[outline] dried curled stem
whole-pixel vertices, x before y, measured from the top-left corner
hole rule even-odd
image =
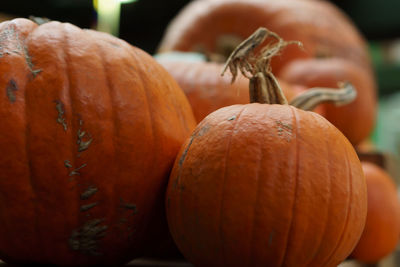
[[[232,53],[226,62],[221,75],[225,73],[228,68],[232,74],[232,84],[235,80],[239,70],[243,75],[249,79],[250,102],[254,102],[272,104],[287,104],[287,101],[277,81],[271,71],[270,63],[272,58],[278,54],[285,47],[290,44],[296,44],[301,46],[301,42],[292,41],[286,42],[275,33],[270,31],[262,27],[255,31],[252,35],[241,43]],[[254,54],[254,49],[264,42],[269,36],[273,39],[265,45],[258,54]]]
[[[356,97],[357,93],[351,83],[348,82],[339,84],[340,89],[327,88],[323,88],[319,87],[312,88],[298,96],[290,102],[290,104],[300,109],[307,110],[313,110],[317,106],[322,103],[332,103],[338,106],[344,105],[349,103],[353,101]]]

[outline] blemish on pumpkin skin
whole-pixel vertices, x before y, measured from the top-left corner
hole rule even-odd
[[[27,47],[24,44],[23,49],[25,60],[31,73],[33,76],[34,79],[42,70],[40,69],[34,69],[34,65],[32,61],[32,57],[29,54]]]
[[[91,186],[89,186],[86,190],[86,191],[81,194],[80,199],[83,200],[89,199],[89,198],[95,194],[98,190],[98,188]]]
[[[194,135],[190,138],[189,142],[181,156],[178,163],[180,167],[181,167],[185,159],[189,149],[190,149],[190,147],[195,137]]]
[[[136,204],[128,203],[124,202],[124,201],[121,197],[120,199],[120,206],[126,209],[134,211],[131,213],[133,214],[137,214],[138,212],[138,210]]]
[[[32,59],[28,52],[28,49],[22,40],[20,39],[19,34],[16,30],[16,25],[9,23],[6,28],[1,31],[0,36],[0,57],[3,57],[5,55],[11,55],[11,52],[15,54],[22,55],[25,60],[31,75],[35,78],[42,70],[40,69],[34,69],[34,64],[32,63]],[[2,44],[7,42],[7,45]]]
[[[181,168],[186,158],[188,152],[195,138],[203,136],[204,134],[208,132],[211,127],[208,123],[198,130],[199,131],[194,132],[190,138],[189,142],[178,161],[179,170],[177,178],[174,180],[173,184],[173,188],[176,189],[180,179],[181,173]],[[183,191],[185,189],[183,185],[181,185],[180,188]]]
[[[85,130],[84,132],[81,128],[83,124],[83,120],[79,120],[79,123],[80,127],[77,132],[77,136],[78,138],[77,142],[78,146],[78,152],[82,152],[88,149],[93,140],[93,138],[91,138],[88,140],[83,140],[87,134]]]
[[[231,121],[236,119],[236,115],[231,116],[233,117],[228,118],[228,121]]]
[[[185,159],[189,149],[192,144],[192,143],[196,137],[199,137],[205,134],[210,128],[211,127],[207,124],[198,130],[199,131],[194,132],[190,138],[189,142],[181,156],[179,160],[179,166],[181,167]]]
[[[67,168],[71,168],[72,166],[69,160],[65,160],[64,162],[64,166]]]
[[[11,78],[8,84],[7,83],[6,92],[7,96],[10,102],[13,103],[17,100],[16,99],[15,93],[18,89],[16,82],[12,79]]]
[[[181,173],[182,165],[185,159],[189,149],[195,137],[195,135],[193,134],[190,139],[189,142],[181,156],[178,163],[179,168],[177,177],[174,179],[173,184],[173,188],[176,189],[180,179]]]
[[[67,124],[65,120],[64,113],[65,113],[64,106],[62,102],[58,100],[55,100],[56,105],[56,109],[58,112],[57,123],[61,124],[63,127],[64,131],[67,131]]]
[[[81,175],[80,174],[79,170],[87,166],[87,164],[85,163],[83,164],[79,167],[75,169],[69,173],[69,176],[77,175]]]
[[[90,144],[92,143],[93,139],[89,139],[88,141],[81,141],[79,144],[78,152],[80,152],[84,151],[88,149]]]
[[[280,120],[276,121],[277,128],[278,132],[278,136],[285,138],[289,143],[292,138],[293,126],[290,124],[281,122],[282,121],[278,121]]]
[[[11,24],[12,25],[9,24],[6,28],[1,31],[0,36],[0,57],[3,57],[6,53],[6,55],[10,55],[10,51],[5,50],[9,48],[9,45],[4,45],[3,43],[7,41],[12,41],[16,40],[17,49],[20,50],[20,42],[17,37],[18,36],[15,31],[15,26]],[[13,49],[14,51],[16,50],[14,49]]]
[[[271,246],[272,244],[273,237],[274,235],[274,231],[271,231],[271,232],[268,239],[268,246]]]
[[[72,250],[81,252],[86,255],[95,256],[102,255],[98,251],[98,243],[101,238],[105,236],[108,226],[104,225],[99,225],[104,221],[101,219],[94,219],[89,221],[88,221],[80,228],[72,231],[71,235],[68,241],[69,246]]]
[[[198,137],[202,136],[209,131],[210,127],[210,125],[208,124],[206,124],[201,128],[200,129],[197,133],[195,137]]]
[[[96,201],[95,203],[91,203],[86,205],[83,205],[80,207],[80,211],[84,212],[89,210],[94,207],[98,205],[98,204]]]

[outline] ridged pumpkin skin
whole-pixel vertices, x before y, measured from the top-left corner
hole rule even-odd
[[[168,186],[166,202],[167,218],[172,236],[185,257],[196,266],[296,266],[335,267],[351,253],[363,230],[367,211],[366,186],[360,163],[354,150],[343,134],[317,113],[302,111],[287,105],[256,104],[230,106],[213,112],[200,123],[181,149],[175,162]]]
[[[169,25],[159,46],[159,52],[174,51],[199,51],[204,50],[211,53],[216,53],[218,43],[224,41],[219,38],[224,35],[236,36],[244,40],[259,27],[265,27],[276,33],[285,40],[293,40],[300,41],[305,45],[303,50],[294,45],[287,47],[282,55],[272,61],[272,69],[276,74],[285,65],[296,58],[333,57],[343,58],[371,70],[371,64],[365,41],[347,16],[332,4],[326,1],[270,0],[197,0],[189,3]]]
[[[211,62],[188,62],[181,60],[158,60],[174,78],[178,83],[187,97],[192,107],[195,118],[199,122],[212,112],[220,108],[236,104],[244,104],[249,103],[249,80],[238,74],[238,79],[233,83],[231,83],[231,75],[227,72],[222,78],[221,73],[223,68],[222,64]],[[286,97],[289,101],[299,94],[307,90],[306,86],[289,84],[279,79],[279,83]],[[323,109],[317,108],[318,113],[324,113]]]
[[[15,264],[54,264],[60,266],[116,266],[137,257],[155,230],[154,226],[162,221],[165,191],[169,174],[180,147],[195,126],[195,121],[189,104],[183,93],[170,75],[146,53],[110,35],[90,30],[82,30],[70,24],[51,22],[39,26],[30,20],[18,19],[0,23],[0,86],[4,92],[0,96],[0,150],[2,154],[0,161],[0,259]]]
[[[363,233],[358,243],[351,256],[360,261],[367,263],[375,263],[394,251],[399,241],[400,235],[400,205],[396,186],[393,180],[383,169],[372,163],[362,162],[362,167],[366,178],[368,199],[368,207],[366,223]]]
[[[330,59],[309,59],[297,60],[292,62],[282,69],[280,74],[280,78],[285,81],[291,83],[296,83],[310,88],[319,86],[326,87],[337,87],[339,82],[347,81],[352,83],[358,92],[356,99],[350,103],[339,107],[332,104],[324,104],[321,108],[325,111],[324,116],[341,131],[354,144],[358,144],[369,136],[375,126],[375,122],[377,109],[377,98],[375,90],[375,84],[374,77],[353,63],[339,58],[332,58]]]

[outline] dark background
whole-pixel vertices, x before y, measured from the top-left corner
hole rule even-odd
[[[120,37],[132,44],[141,48],[150,53],[154,53],[157,46],[169,21],[174,17],[183,6],[187,4],[191,0],[139,0],[132,3],[122,5],[121,12]],[[353,20],[367,39],[372,40],[383,40],[387,39],[400,38],[400,0],[330,0],[347,13]],[[82,28],[88,28],[93,26],[96,20],[96,13],[93,8],[92,0],[1,0],[0,12],[7,13],[20,17],[27,17],[31,15],[43,17],[64,22],[70,22]]]

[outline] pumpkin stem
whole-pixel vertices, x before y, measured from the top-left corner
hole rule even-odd
[[[278,83],[271,70],[270,62],[273,57],[279,54],[283,48],[290,44],[296,44],[301,46],[301,42],[291,41],[287,42],[275,33],[268,30],[266,28],[260,27],[252,35],[237,46],[226,62],[221,75],[225,73],[228,68],[232,74],[232,84],[235,80],[239,70],[243,75],[249,79],[249,84],[250,102],[255,103],[253,102],[269,104],[287,104],[287,101]],[[254,53],[254,49],[264,42],[269,37],[273,38],[255,55]]]
[[[338,106],[344,105],[349,103],[353,101],[357,96],[357,92],[350,82],[347,82],[339,84],[340,89],[327,88],[317,87],[312,88],[301,94],[295,98],[289,104],[300,109],[307,110],[313,110],[317,106],[322,103],[330,102]]]

